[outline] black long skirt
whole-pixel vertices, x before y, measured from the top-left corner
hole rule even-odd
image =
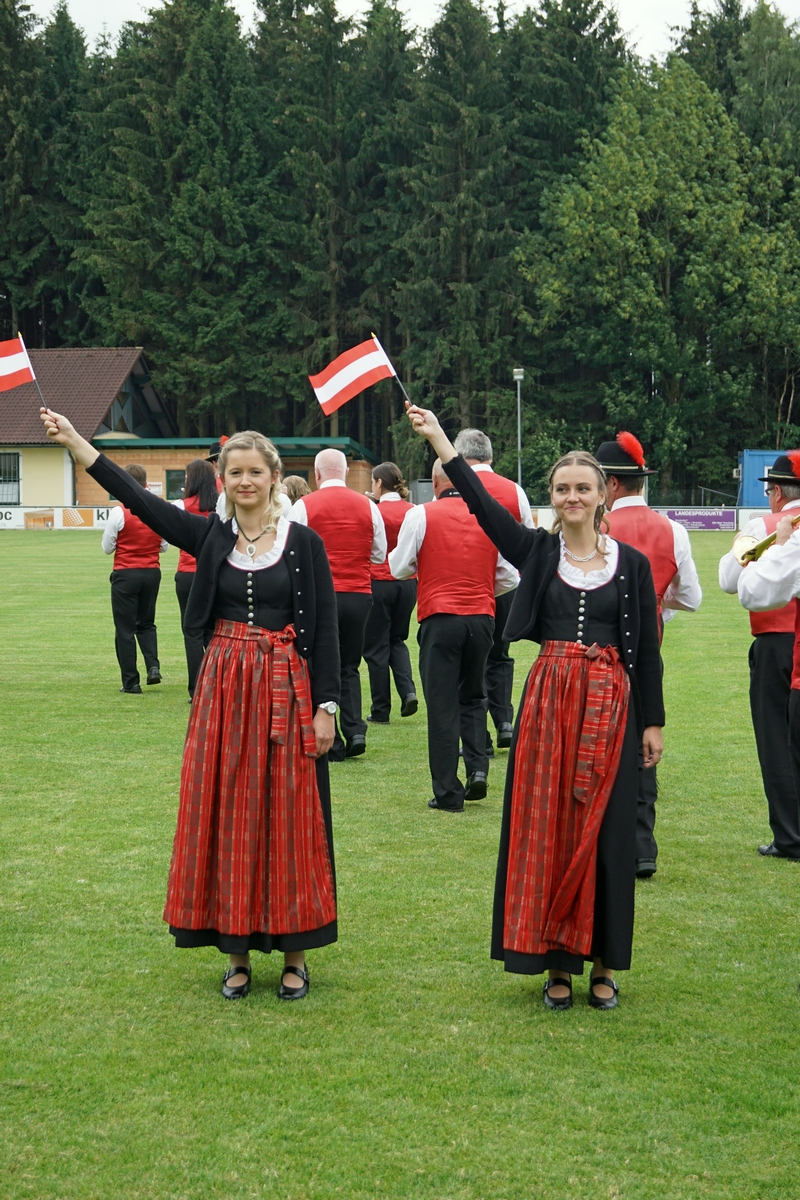
[[[505,906],[515,756],[520,716],[524,709],[524,694],[518,709],[506,780],[492,924],[491,958],[504,962],[505,971],[521,974],[539,974],[552,969],[579,975],[583,973],[585,961],[598,957],[609,970],[630,970],[634,920],[639,735],[637,729],[633,702],[628,707],[628,716],[618,771],[598,837],[595,904],[591,955],[584,958],[561,950],[529,955],[505,949],[503,942]]]

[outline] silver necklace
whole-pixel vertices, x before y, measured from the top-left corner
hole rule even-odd
[[[580,557],[573,553],[565,544],[565,553],[571,557],[575,562],[584,563],[589,561],[595,557],[600,552],[598,546],[596,545],[592,552],[586,556]]]

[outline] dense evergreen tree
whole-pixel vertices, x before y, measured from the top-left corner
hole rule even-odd
[[[701,7],[697,0],[691,0],[689,25],[677,30],[676,51],[712,90],[718,92],[728,112],[732,112],[734,99],[737,89],[735,71],[741,40],[749,27],[750,17],[741,0],[716,0],[711,11]]]

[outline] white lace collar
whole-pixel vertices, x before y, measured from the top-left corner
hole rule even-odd
[[[271,549],[252,559],[234,547],[227,558],[228,563],[235,568],[242,570],[259,570],[273,566],[280,559],[283,554],[291,522],[282,514],[278,520],[275,543]],[[231,520],[232,529],[238,536],[239,528],[234,516]]]
[[[558,573],[562,580],[570,586],[583,590],[592,590],[603,586],[611,580],[617,571],[619,555],[618,543],[606,534],[605,538],[607,553],[605,557],[605,566],[586,574],[576,565],[572,562],[566,552],[563,534],[559,532],[560,557],[558,569]]]

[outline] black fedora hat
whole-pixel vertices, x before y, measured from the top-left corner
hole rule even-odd
[[[602,442],[596,452],[595,456],[607,475],[614,475],[620,477],[639,477],[656,474],[655,470],[648,469],[645,464],[644,452],[640,442],[634,435],[625,430],[616,435],[616,440]]]
[[[211,445],[206,461],[215,463],[217,460],[225,443],[229,440],[227,436],[223,436]]]
[[[777,457],[772,466],[767,469],[766,477],[759,477],[760,482],[782,483],[800,486],[800,451],[791,451]]]

